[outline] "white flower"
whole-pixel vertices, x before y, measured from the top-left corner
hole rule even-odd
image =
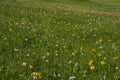
[[[68,64],[71,64],[72,62],[73,61],[69,61]]]
[[[54,54],[57,56],[58,56],[58,54]]]
[[[98,47],[101,49],[104,47],[102,46]]]
[[[69,80],[73,80],[77,77],[74,76],[71,76],[70,75]]]
[[[47,58],[45,62],[48,62],[49,60]]]
[[[32,78],[33,76],[33,80],[36,80],[37,78],[38,77],[33,75]]]
[[[58,77],[62,76],[60,75],[62,74],[58,74]]]
[[[14,51],[17,52],[18,52],[18,49],[15,48]]]
[[[103,75],[103,80],[106,80],[106,75]]]
[[[115,69],[118,70],[118,66],[116,66]]]
[[[24,62],[23,61],[22,66],[26,66],[27,64],[28,63]]]

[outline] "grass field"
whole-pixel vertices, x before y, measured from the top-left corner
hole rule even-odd
[[[0,0],[0,80],[120,80],[120,0]]]

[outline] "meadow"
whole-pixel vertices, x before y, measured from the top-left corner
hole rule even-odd
[[[120,0],[0,0],[0,80],[120,80],[120,13]]]

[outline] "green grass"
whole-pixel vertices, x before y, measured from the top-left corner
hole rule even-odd
[[[0,0],[0,80],[119,80],[120,78],[120,13],[120,9],[119,0],[103,0],[105,1],[97,0],[41,0]],[[69,79],[74,78],[76,79]]]

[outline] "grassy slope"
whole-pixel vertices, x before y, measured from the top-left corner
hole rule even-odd
[[[42,72],[43,80],[57,80],[61,79],[66,80],[71,76],[75,76],[77,80],[97,80],[95,79],[101,80],[105,75],[107,80],[116,80],[120,79],[120,70],[115,68],[120,67],[120,58],[119,60],[120,52],[120,43],[119,39],[120,35],[120,18],[119,14],[120,8],[119,1],[115,0],[110,2],[108,0],[104,0],[105,2],[98,0],[81,1],[75,0],[70,1],[66,0],[62,1],[62,0],[55,1],[49,0],[34,0],[36,1],[30,0],[1,0],[0,3],[0,55],[0,79],[5,80],[9,79],[13,80],[17,79],[18,80],[28,79],[31,80],[31,73],[34,71]],[[90,60],[93,60],[93,65],[96,67],[93,71],[88,64]],[[100,64],[101,60],[105,62],[105,66]],[[29,65],[33,65],[33,69],[29,69]],[[21,65],[26,61],[27,66]],[[58,74],[62,75],[59,78]],[[21,77],[18,75],[24,75]]]

